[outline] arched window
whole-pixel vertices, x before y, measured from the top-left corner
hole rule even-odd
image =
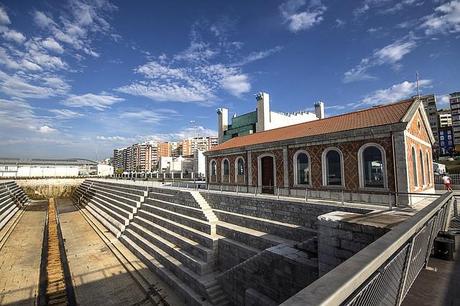
[[[309,185],[310,183],[310,159],[308,153],[305,151],[298,151],[294,156],[293,165],[294,163],[294,184],[297,185]]]
[[[229,161],[226,159],[224,159],[223,162],[223,171],[222,171],[224,176],[228,176],[229,174]]]
[[[416,158],[417,160],[416,152],[414,147],[412,147],[412,166],[414,182],[414,186],[418,186],[418,180],[417,167],[417,163]]]
[[[360,178],[360,183],[361,187],[380,188],[386,188],[386,174],[385,151],[381,146],[377,144],[365,144],[358,152],[359,156],[358,158],[359,162]]]
[[[429,185],[430,183],[431,185],[431,174],[430,167],[429,158],[429,154],[427,151],[426,158],[426,168],[428,180],[427,180]]]
[[[422,185],[424,186],[426,182],[425,179],[425,171],[423,155],[422,151],[421,149],[419,153],[420,155],[420,159],[421,171],[422,181]]]
[[[323,184],[331,186],[343,186],[343,163],[342,156],[341,152],[337,149],[331,148],[323,152]]]
[[[237,172],[236,170],[237,175],[244,175],[244,162],[243,158],[238,158],[236,166],[237,166]]]
[[[212,176],[216,176],[217,172],[217,165],[215,160],[213,160],[212,162],[211,160],[210,171],[210,175]]]

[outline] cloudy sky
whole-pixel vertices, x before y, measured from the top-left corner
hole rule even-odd
[[[255,108],[255,94],[259,91],[269,92],[273,111],[311,110],[314,101],[323,100],[326,104],[326,114],[331,115],[398,100],[415,94],[415,73],[419,71],[421,92],[437,94],[439,107],[447,107],[446,94],[460,90],[460,1],[424,0],[364,0],[214,1],[210,0],[126,1],[89,0],[39,1],[0,0],[0,157],[82,157],[96,159],[110,156],[113,148],[148,140],[177,139],[198,134],[216,135],[216,107],[227,106],[231,114],[248,112]]]

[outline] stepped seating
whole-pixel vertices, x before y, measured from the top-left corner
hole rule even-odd
[[[226,305],[229,301],[216,280],[217,274],[216,264],[217,254],[217,242],[219,237],[215,232],[216,218],[206,212],[211,211],[210,207],[203,207],[206,203],[199,204],[193,193],[160,188],[150,188],[149,196],[145,200],[138,212],[120,238],[124,243],[128,247],[152,269],[175,287],[180,288],[182,294],[186,299],[187,304],[194,304],[199,305],[209,303],[215,305]]]
[[[0,183],[0,229],[2,229],[8,222],[19,210],[23,205],[26,205],[29,200],[22,188],[17,185],[15,181],[10,181],[6,182]]]
[[[72,198],[74,202],[84,207],[96,218],[103,224],[115,235],[119,237],[129,223],[133,218],[147,194],[147,187],[130,185],[101,181],[85,180],[73,193]]]

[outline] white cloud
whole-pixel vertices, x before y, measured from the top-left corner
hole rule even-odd
[[[221,80],[222,87],[233,95],[236,96],[240,96],[241,94],[249,92],[251,88],[251,86],[246,75],[242,74],[237,74],[239,75],[232,75],[225,77]]]
[[[450,97],[447,93],[446,95],[438,95],[437,98],[437,106],[438,108],[442,108],[449,107],[450,105]]]
[[[415,82],[404,81],[404,82],[397,84],[393,85],[389,88],[377,90],[365,97],[362,101],[362,103],[370,105],[381,104],[387,103],[394,102],[413,96],[416,92],[417,88],[417,83]],[[432,81],[430,80],[419,80],[419,88],[425,88],[431,85]]]
[[[120,115],[120,118],[125,119],[133,119],[137,121],[141,121],[143,122],[155,124],[159,123],[164,120],[169,118],[173,115],[177,115],[177,112],[174,110],[160,109],[155,111],[147,110],[125,111]]]
[[[389,45],[388,45],[374,53],[374,54],[380,63],[385,64],[390,63],[388,64],[393,64],[401,60],[404,56],[412,51],[416,47],[416,43],[413,41],[398,41]]]
[[[372,56],[362,59],[358,65],[344,73],[344,77],[343,81],[346,83],[357,81],[373,79],[375,78],[369,74],[368,70],[373,67],[377,66],[386,65],[393,65],[394,67],[398,67],[397,65],[403,58],[405,56],[415,49],[416,45],[415,41],[410,39],[406,40],[399,40],[382,48],[383,49],[375,50]]]
[[[0,24],[10,24],[11,22],[8,15],[3,7],[0,6]]]
[[[0,91],[11,97],[24,98],[33,98],[37,99],[44,98],[48,98],[54,96],[58,96],[66,93],[66,89],[52,86],[45,86],[33,84],[35,82],[32,80],[27,80],[18,75],[12,76],[0,71]]]
[[[290,31],[295,32],[308,29],[319,23],[323,20],[323,15],[326,11],[326,7],[318,0],[312,1],[311,0],[307,6],[307,0],[289,0],[279,6],[280,11],[285,23],[287,23]]]
[[[9,29],[5,31],[2,34],[4,38],[8,40],[13,41],[19,44],[24,42],[26,39],[26,37],[21,33],[14,30]]]
[[[424,28],[427,35],[429,35],[441,33],[441,34],[456,33],[460,32],[460,0],[455,0],[443,4],[439,6],[435,9],[435,13],[426,17],[421,27]]]
[[[57,131],[57,130],[46,125],[42,126],[38,128],[38,132],[45,134],[47,134],[52,133]]]
[[[51,37],[48,38],[42,41],[42,45],[47,49],[58,53],[63,53],[64,51],[63,47],[53,38]]]
[[[253,52],[246,56],[239,62],[233,65],[240,66],[245,65],[249,63],[263,59],[281,51],[284,47],[278,46],[265,50]]]
[[[125,99],[118,97],[106,94],[101,94],[97,95],[97,94],[88,93],[81,95],[72,95],[63,101],[62,100],[62,104],[71,107],[91,107],[97,110],[103,110],[108,108],[112,105],[119,102],[124,101]]]
[[[65,109],[50,109],[49,112],[54,113],[56,117],[56,119],[65,120],[78,118],[83,116],[82,114],[71,110]]]

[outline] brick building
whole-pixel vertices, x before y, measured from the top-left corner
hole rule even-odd
[[[233,189],[238,185],[239,190],[253,192],[276,193],[303,196],[308,189],[310,196],[339,199],[343,193],[351,200],[388,203],[390,192],[406,193],[411,192],[434,192],[432,157],[432,145],[435,141],[426,112],[420,100],[414,98],[395,103],[290,126],[234,138],[215,147],[206,153],[207,179],[211,188]],[[401,201],[407,201],[407,197]]]

